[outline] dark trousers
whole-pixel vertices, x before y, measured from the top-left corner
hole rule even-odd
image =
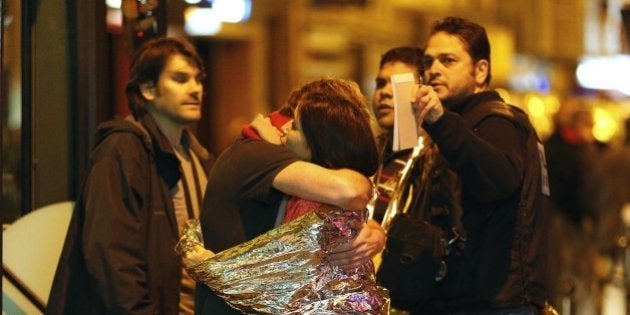
[[[530,305],[526,306],[521,306],[512,308],[500,309],[478,310],[473,311],[469,311],[457,312],[449,314],[450,315],[540,315],[540,309]]]
[[[237,310],[231,307],[224,301],[210,290],[207,286],[199,283],[197,283],[195,294],[195,315],[239,315],[242,313]]]

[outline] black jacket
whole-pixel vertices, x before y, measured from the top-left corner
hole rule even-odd
[[[181,176],[179,162],[166,138],[160,131],[149,114],[139,123],[130,118],[112,120],[99,125],[96,136],[96,144],[91,153],[87,175],[75,207],[49,298],[47,314],[177,314],[178,310],[182,265],[181,257],[173,250],[179,237],[170,188],[175,186]],[[191,148],[208,171],[213,158],[191,135],[185,132],[190,138]]]
[[[529,304],[542,306],[546,298],[544,273],[545,249],[543,238],[546,227],[547,210],[540,194],[544,188],[536,135],[525,114],[517,109],[510,111],[496,92],[489,91],[475,94],[455,108],[446,111],[443,117],[433,124],[424,126],[461,184],[462,224],[467,235],[467,241],[461,256],[451,258],[449,273],[444,281],[436,284],[436,292],[429,304],[423,306],[423,311],[438,310],[463,310],[513,307]],[[488,103],[500,104],[506,111],[489,110]]]

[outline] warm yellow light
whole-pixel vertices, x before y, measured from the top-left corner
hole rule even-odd
[[[549,117],[543,116],[539,116],[537,117],[532,117],[531,121],[537,133],[541,139],[545,139],[551,134],[553,130],[552,129],[553,127],[551,121]]]
[[[546,96],[544,101],[545,105],[545,111],[548,115],[552,115],[558,112],[558,111],[560,107],[560,102],[558,98],[554,95],[549,95],[547,96]]]
[[[593,135],[598,141],[605,142],[609,142],[617,131],[617,123],[608,111],[599,107],[595,107],[594,112],[593,119],[594,117]]]
[[[512,104],[511,95],[509,91],[503,88],[496,88],[495,90],[504,101],[509,104]]]
[[[536,117],[540,117],[544,116],[545,112],[545,104],[541,98],[535,95],[532,95],[527,102],[527,108],[530,115]]]

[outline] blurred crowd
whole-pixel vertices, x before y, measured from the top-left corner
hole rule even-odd
[[[576,100],[567,100],[555,116],[555,130],[545,143],[551,192],[554,207],[549,237],[551,249],[549,273],[553,303],[562,314],[598,314],[611,302],[609,289],[614,286],[621,292],[627,291],[629,278],[628,239],[630,228],[628,217],[630,210],[630,118],[625,121],[625,139],[621,146],[611,146],[599,142],[592,136],[593,114],[588,107]]]

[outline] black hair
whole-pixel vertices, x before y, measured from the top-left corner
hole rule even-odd
[[[475,64],[480,60],[484,59],[488,61],[488,72],[485,83],[489,85],[491,78],[490,55],[491,53],[489,40],[486,33],[485,28],[478,24],[459,17],[447,17],[443,19],[436,21],[433,26],[431,31],[431,35],[440,32],[444,32],[459,37],[465,45],[466,50],[469,54]]]

